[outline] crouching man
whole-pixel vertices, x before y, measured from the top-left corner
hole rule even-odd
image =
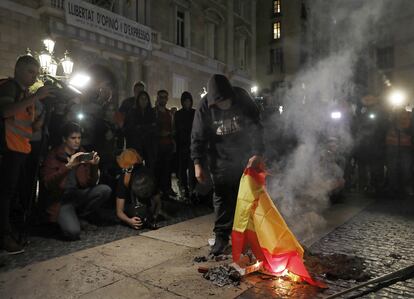
[[[41,175],[44,184],[53,203],[48,208],[48,212],[52,221],[56,221],[60,227],[65,236],[71,240],[79,239],[81,229],[79,219],[89,216],[98,210],[103,203],[111,197],[111,190],[109,186],[101,184],[97,185],[99,176],[98,169],[98,165],[100,159],[97,152],[85,153],[81,146],[81,129],[78,124],[71,122],[63,125],[62,130],[63,143],[59,146],[49,152],[42,168]]]
[[[134,149],[125,149],[117,158],[118,165],[122,168],[123,172],[119,179],[116,195],[116,210],[118,218],[126,224],[135,229],[139,229],[145,227],[152,229],[157,229],[156,221],[161,211],[161,198],[160,193],[157,187],[152,173],[147,167],[142,164],[142,159]]]

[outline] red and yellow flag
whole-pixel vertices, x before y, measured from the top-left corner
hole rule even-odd
[[[241,254],[248,244],[258,261],[263,261],[264,268],[268,271],[276,275],[284,275],[288,271],[300,277],[305,281],[313,285],[320,287],[327,287],[322,283],[314,281],[309,274],[303,262],[303,256],[304,250],[290,230],[265,189],[266,172],[258,172],[251,167],[245,170],[240,183],[232,233],[232,252],[234,262],[239,262]]]

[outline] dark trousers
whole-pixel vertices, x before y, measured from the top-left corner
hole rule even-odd
[[[408,190],[412,190],[413,179],[412,176],[412,165],[413,157],[412,148],[408,146],[396,146],[388,145],[386,150],[387,164],[387,174],[388,182],[390,190],[394,191],[398,193],[402,193]]]
[[[167,193],[171,188],[171,165],[174,147],[173,148],[173,144],[159,144],[157,154],[157,159],[155,171],[155,175],[158,182],[159,187],[162,192]]]
[[[3,156],[0,171],[1,176],[0,189],[0,237],[11,232],[10,219],[10,212],[11,202],[17,198],[19,191],[20,183],[24,181],[24,170],[27,154],[20,153],[16,152],[8,151]]]
[[[185,149],[181,150],[179,150],[178,155],[178,173],[179,185],[185,192],[192,191],[193,191],[196,185],[196,182],[194,166],[193,162],[190,157],[190,151]]]
[[[80,225],[78,217],[84,217],[98,210],[101,205],[110,198],[112,190],[109,186],[101,184],[96,186],[84,189],[75,189],[67,192],[63,195],[61,207],[58,216],[57,221],[64,235],[73,240],[78,239],[80,235]]]
[[[214,192],[213,203],[215,214],[215,220],[214,231],[216,235],[221,237],[228,238],[230,234],[232,229],[234,216],[237,200],[238,191],[241,177],[243,171],[241,170],[229,173],[218,173],[216,172],[212,175],[214,187]]]

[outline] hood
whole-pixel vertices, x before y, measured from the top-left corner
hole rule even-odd
[[[193,98],[190,92],[184,91],[181,96],[181,105],[184,106],[183,103],[184,100],[186,99],[190,99],[193,107]]]
[[[225,100],[229,98],[235,98],[235,94],[232,86],[227,78],[223,75],[219,74],[214,74],[210,79],[208,83],[208,94],[206,95],[208,102],[209,106],[213,105],[218,102]]]

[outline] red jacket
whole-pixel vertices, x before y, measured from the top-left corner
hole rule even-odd
[[[70,169],[66,168],[67,159],[67,155],[64,150],[64,145],[63,145],[51,150],[48,154],[46,159],[43,164],[41,171],[41,178],[49,194],[49,198],[48,211],[51,217],[50,221],[55,221],[59,211],[60,206],[59,201],[60,196],[63,194]],[[98,179],[98,169],[97,165],[85,164],[81,164],[75,168],[77,183],[80,189],[95,186]],[[83,152],[83,149],[79,150]]]

